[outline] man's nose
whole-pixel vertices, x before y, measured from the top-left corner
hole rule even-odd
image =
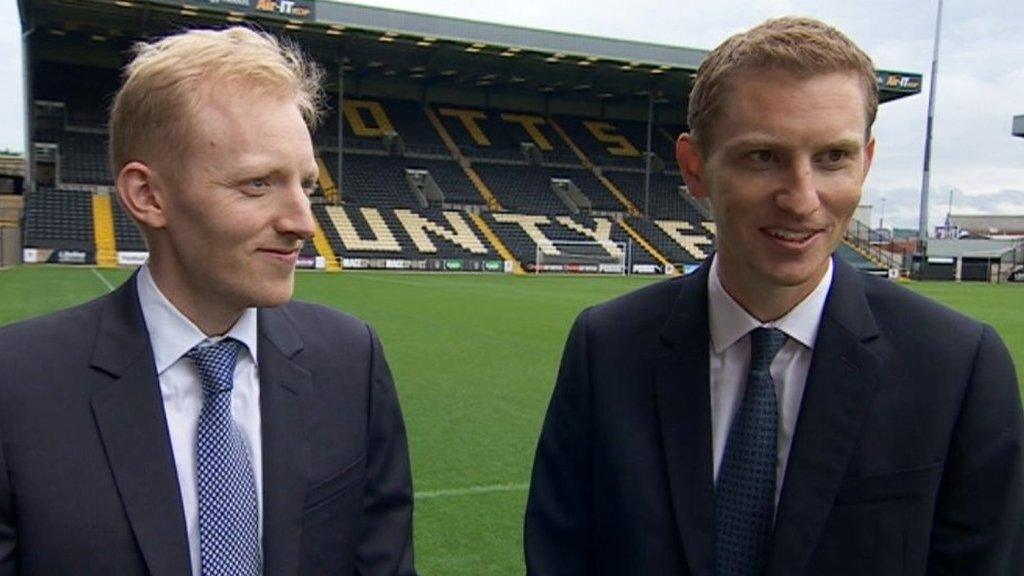
[[[793,159],[786,175],[786,180],[776,195],[775,199],[778,207],[798,217],[805,217],[814,213],[820,206],[819,188],[812,160],[808,158]]]

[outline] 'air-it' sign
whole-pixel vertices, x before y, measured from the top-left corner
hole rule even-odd
[[[300,2],[296,0],[257,0],[254,7],[256,11],[265,12],[276,13],[284,16],[302,18],[306,18],[312,15],[312,4],[308,2]]]
[[[876,76],[879,87],[892,90],[911,91],[919,91],[921,87],[921,77],[914,75],[907,75],[895,73],[882,72]]]
[[[252,15],[281,17],[291,19],[311,21],[315,19],[315,0],[202,0],[210,7],[235,13],[239,12]],[[180,4],[183,0],[174,0]]]

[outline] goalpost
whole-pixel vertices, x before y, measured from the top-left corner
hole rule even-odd
[[[550,240],[550,245],[546,247],[536,244],[533,272],[538,274],[543,272],[564,273],[613,274],[626,275],[628,271],[632,242],[565,240]]]

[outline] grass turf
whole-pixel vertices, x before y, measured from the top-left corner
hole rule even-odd
[[[298,276],[296,297],[346,310],[374,324],[382,337],[399,391],[409,431],[416,492],[416,532],[417,564],[422,574],[450,576],[522,573],[521,525],[532,455],[568,327],[582,308],[655,281],[649,278],[511,277],[496,275],[350,273],[335,275],[304,273]],[[104,294],[109,289],[103,280],[116,285],[128,277],[129,271],[46,267],[23,267],[0,271],[0,325],[31,317]],[[1014,355],[1019,377],[1024,382],[1024,286],[930,283],[915,283],[907,286],[995,326]]]

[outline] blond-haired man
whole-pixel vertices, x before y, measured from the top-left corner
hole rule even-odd
[[[318,70],[300,52],[269,35],[238,27],[219,31],[195,30],[139,45],[114,102],[110,122],[111,159],[120,201],[142,230],[151,255],[147,264],[112,294],[76,308],[0,330],[0,574],[204,574],[413,574],[411,481],[405,431],[392,380],[377,337],[368,325],[338,311],[291,301],[295,263],[300,249],[316,229],[309,202],[318,175],[310,135],[321,99]]]
[[[528,574],[830,575],[1018,574],[1024,562],[1024,430],[1014,367],[995,331],[883,280],[865,277],[832,256],[857,205],[876,146],[870,132],[877,107],[876,78],[869,58],[839,31],[813,20],[786,18],[768,22],[726,40],[700,65],[688,106],[690,132],[678,139],[677,158],[690,192],[710,200],[717,229],[717,252],[694,274],[650,287],[583,312],[572,329],[537,451],[524,531]]]

